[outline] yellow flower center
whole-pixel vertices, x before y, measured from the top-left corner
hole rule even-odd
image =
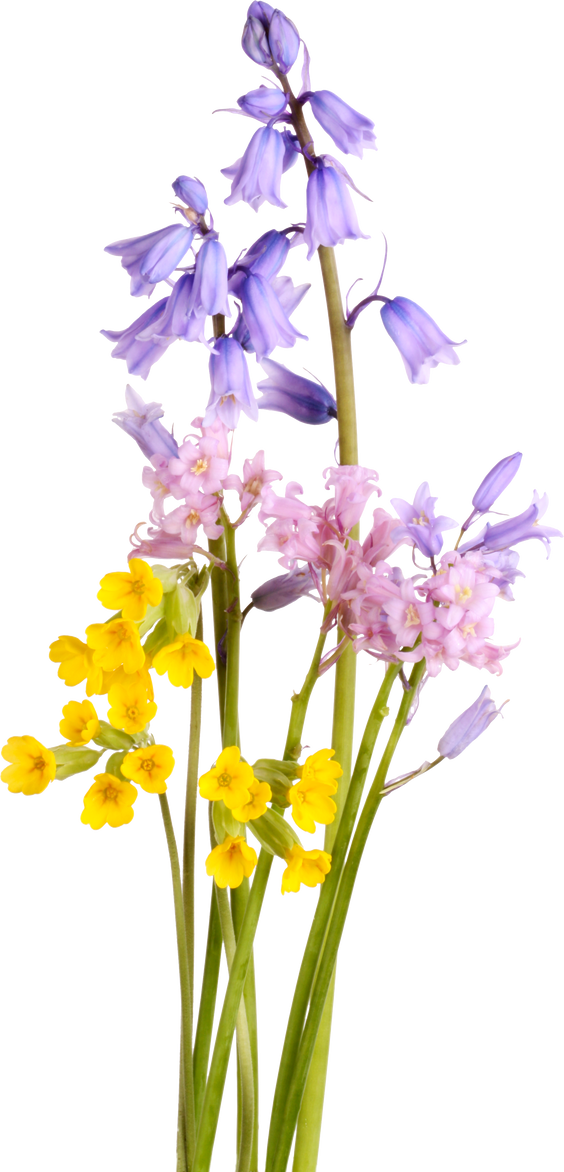
[[[222,787],[229,787],[233,779],[231,774],[224,772],[217,778],[218,785]]]
[[[200,517],[199,513],[193,508],[187,516],[186,521],[186,526],[194,525],[199,523]]]
[[[475,638],[475,623],[470,623],[472,624],[468,624],[462,628],[462,633],[465,638],[469,635]]]
[[[191,471],[196,475],[200,475],[208,469],[209,463],[207,459],[199,458],[196,463],[192,466]]]
[[[260,478],[256,477],[251,480],[245,485],[245,490],[255,496],[259,495],[262,487],[262,483]]]
[[[148,772],[152,771],[155,763],[153,758],[144,759],[141,763],[141,769],[142,769]]]
[[[140,595],[144,593],[146,588],[146,585],[144,581],[139,579],[133,581],[132,588],[133,592]]]
[[[459,603],[463,603],[469,600],[472,596],[472,590],[467,586],[463,588],[456,584],[455,589],[455,593],[457,594]]]
[[[429,524],[429,520],[425,513],[421,511],[419,518],[414,517],[411,523],[419,525]]]
[[[33,759],[34,763],[34,769],[41,770],[45,769],[45,760],[40,756]]]
[[[416,607],[412,604],[410,604],[407,609],[406,616],[405,626],[409,627],[413,625],[419,625],[420,621],[418,613]]]
[[[138,716],[139,712],[138,708],[134,706],[131,706],[126,709],[126,713],[127,717],[131,720],[135,720]]]
[[[115,801],[118,796],[118,791],[110,783],[105,790],[105,799],[108,801]]]
[[[116,636],[119,641],[124,641],[129,638],[129,634],[127,629],[124,624],[119,624],[116,628],[115,632]]]

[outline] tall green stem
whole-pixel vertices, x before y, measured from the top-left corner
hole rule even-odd
[[[284,753],[284,760],[293,760],[299,757],[301,749],[301,738],[310,697],[316,682],[319,677],[319,667],[326,639],[326,634],[321,630],[311,664],[300,692],[292,697],[292,709]],[[330,608],[330,603],[325,609],[324,619]]]
[[[244,990],[244,998],[250,1044],[253,1073],[254,1099],[255,1107],[253,1129],[253,1139],[251,1155],[251,1172],[258,1172],[258,1143],[259,1125],[258,1114],[259,1092],[258,1057],[258,1031],[254,959],[252,951]],[[238,939],[249,896],[249,880],[245,877],[241,885],[231,891],[231,909],[236,940]],[[241,1115],[242,1102],[238,1111]]]
[[[183,878],[182,887],[190,982],[191,1006],[191,1023],[193,1019],[194,960],[194,891],[195,869],[195,831],[198,788],[200,740],[202,707],[202,680],[195,672],[191,690],[191,706],[184,829],[183,852]],[[196,639],[203,640],[203,619],[200,613],[196,631]]]
[[[389,766],[406,722],[413,695],[424,673],[426,661],[422,660],[414,666],[410,678],[410,692],[404,692],[396,720],[359,819],[342,876],[317,973],[309,1011],[300,1044],[286,1101],[286,1109],[271,1172],[285,1172],[294,1132],[326,1000],[331,982],[337,954],[356,878],[369,833],[383,796],[383,790]]]
[[[226,560],[228,571],[226,575],[227,605],[227,630],[226,651],[227,655],[226,672],[225,709],[223,732],[223,747],[238,745],[239,723],[238,713],[239,701],[239,677],[240,655],[241,617],[239,594],[239,582],[235,543],[235,530],[222,510],[222,521],[224,525],[226,549]]]
[[[222,935],[217,902],[212,888],[208,933],[201,995],[194,1046],[193,1066],[196,1127],[198,1127],[205,1090],[216,1000],[221,957]]]

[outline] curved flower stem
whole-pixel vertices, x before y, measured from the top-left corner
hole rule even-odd
[[[285,1172],[301,1102],[331,980],[338,950],[358,870],[373,821],[383,797],[384,784],[391,761],[406,722],[414,691],[422,678],[425,668],[425,659],[414,665],[410,678],[410,691],[404,693],[394,725],[361,814],[342,875],[316,977],[309,1010],[286,1100],[286,1109],[271,1172]]]
[[[169,853],[173,888],[178,954],[180,981],[182,1028],[181,1048],[182,1060],[184,1110],[184,1122],[186,1142],[186,1166],[191,1170],[195,1146],[195,1126],[194,1093],[192,1058],[191,999],[190,977],[182,892],[180,865],[168,801],[166,794],[160,794],[159,798]]]
[[[183,878],[182,887],[190,982],[191,1008],[191,1024],[193,1020],[194,959],[194,890],[195,868],[195,830],[198,787],[200,739],[202,707],[202,680],[195,672],[191,690],[191,709],[184,828],[183,851]],[[203,620],[201,612],[196,629],[196,638],[203,641]]]
[[[221,957],[222,937],[218,908],[213,889],[212,890],[208,932],[201,996],[194,1046],[193,1064],[196,1129],[198,1127],[205,1090],[217,993]]]
[[[228,984],[217,1033],[204,1100],[194,1159],[193,1172],[209,1172],[214,1141],[234,1030],[237,1022],[238,1040],[240,1028],[242,1040],[246,1036],[247,1044],[244,1060],[241,1064],[241,1073],[246,1080],[247,1104],[254,1099],[253,1075],[246,1016],[242,996],[247,974],[255,933],[273,858],[270,854],[261,850],[236,947],[227,895],[215,887],[230,972]],[[238,1172],[249,1172],[252,1146],[252,1122],[250,1131],[243,1111],[242,1141],[239,1155]]]
[[[297,760],[301,751],[301,738],[310,697],[316,682],[319,677],[319,667],[326,639],[326,633],[321,630],[309,670],[299,693],[292,696],[292,709],[284,753],[284,760]],[[324,612],[324,619],[327,615],[332,605],[328,602]]]
[[[265,1172],[272,1172],[281,1130],[285,1104],[300,1044],[301,1037],[316,971],[332,911],[348,847],[356,819],[365,781],[380,727],[387,715],[387,702],[394,682],[400,671],[400,664],[389,666],[367,722],[357,757],[347,798],[342,810],[340,823],[333,847],[331,869],[323,885],[305,949],[288,1021],[272,1110]]]

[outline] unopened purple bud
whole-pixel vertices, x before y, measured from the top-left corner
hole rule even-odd
[[[195,276],[191,301],[191,310],[196,312],[200,310],[209,315],[220,314],[230,316],[227,298],[228,286],[228,279],[227,260],[223,246],[217,239],[207,236],[202,243],[196,258]]]
[[[314,584],[311,572],[309,568],[296,567],[291,571],[268,580],[252,592],[251,597],[254,607],[265,612],[271,612],[291,604],[302,597],[317,597],[311,594]]]
[[[356,111],[331,91],[319,90],[303,95],[301,100],[308,99],[315,117],[343,153],[350,153],[362,158],[363,149],[376,149],[374,130],[374,124],[370,119]]]
[[[237,103],[243,112],[256,119],[266,123],[283,112],[287,104],[287,97],[280,89],[261,86],[257,89],[253,90],[237,99]]]
[[[442,757],[453,759],[466,749],[470,744],[482,734],[501,711],[496,709],[495,704],[491,697],[490,690],[486,685],[476,701],[451,724],[439,742],[438,750]]]
[[[332,418],[337,418],[337,407],[335,399],[324,386],[294,373],[281,364],[269,359],[263,359],[261,364],[268,378],[258,384],[258,390],[262,391],[263,395],[258,404],[260,409],[272,410],[284,413],[300,422],[315,425],[326,423]]]
[[[483,480],[472,499],[472,504],[477,512],[486,512],[511,482],[518,470],[522,459],[522,452],[517,452],[512,455],[503,459],[496,464]]]
[[[282,73],[287,74],[297,59],[300,43],[300,37],[298,31],[292,21],[280,10],[276,9],[273,13],[270,22],[268,33],[268,42],[274,63]]]
[[[447,338],[434,321],[420,306],[405,297],[396,297],[385,304],[380,312],[386,330],[400,351],[409,380],[413,384],[428,384],[430,371],[440,363],[451,365],[458,365],[460,360],[453,347],[465,343],[456,343]]]
[[[208,205],[208,198],[204,185],[197,179],[181,175],[172,184],[173,190],[177,197],[201,216],[206,212]]]
[[[245,24],[243,31],[241,44],[244,51],[251,60],[260,65],[271,67],[273,62],[268,42],[267,34],[264,23],[254,15],[249,15]],[[251,8],[259,6],[251,5]]]
[[[259,19],[267,32],[269,24],[274,12],[274,7],[263,0],[253,0],[247,11],[247,16]]]

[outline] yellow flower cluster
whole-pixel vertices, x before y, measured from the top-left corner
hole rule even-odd
[[[292,807],[292,815],[295,822],[302,830],[311,833],[315,831],[316,823],[326,825],[333,822],[337,808],[336,804],[332,799],[331,795],[337,792],[338,784],[337,780],[342,774],[342,768],[338,763],[330,760],[334,755],[334,750],[322,749],[307,758],[303,766],[298,766],[296,770],[300,779],[297,783],[288,789],[286,796]]]
[[[239,747],[233,746],[225,748],[219,756],[215,767],[201,777],[199,781],[200,795],[212,801],[222,800],[238,822],[244,823],[257,818],[266,812],[267,804],[273,799],[270,784],[256,780],[251,766],[241,760]]]
[[[132,807],[139,793],[131,781],[135,781],[142,789],[149,793],[164,793],[167,789],[166,780],[172,772],[175,764],[171,748],[163,745],[154,745],[140,748],[128,753],[121,764],[121,772],[126,781],[108,773],[96,775],[93,783],[84,798],[84,807],[80,820],[94,829],[99,829],[106,824],[114,828],[127,824],[133,819],[134,812]]]

